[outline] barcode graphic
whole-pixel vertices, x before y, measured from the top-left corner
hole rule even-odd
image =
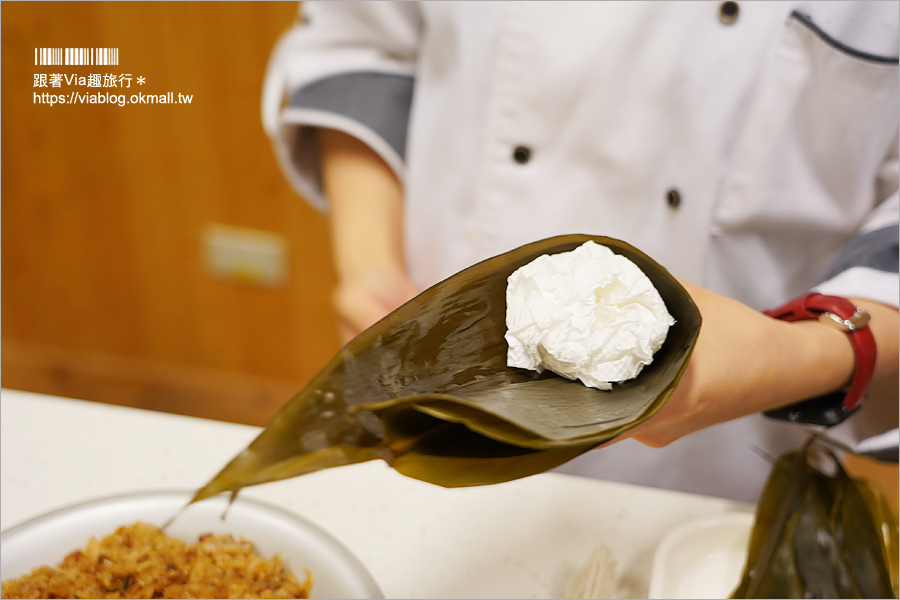
[[[119,65],[119,48],[35,48],[35,65],[49,65],[53,66],[72,65]]]

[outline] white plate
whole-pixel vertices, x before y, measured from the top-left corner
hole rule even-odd
[[[193,543],[201,533],[230,533],[236,537],[244,537],[254,545],[258,554],[267,558],[278,552],[287,568],[301,580],[307,567],[314,577],[310,598],[384,598],[378,585],[360,561],[345,547],[327,532],[303,518],[276,507],[252,499],[239,497],[229,508],[225,519],[220,518],[227,508],[227,497],[221,496],[200,502],[189,507],[166,529],[166,533]],[[85,547],[91,536],[101,538],[114,532],[117,528],[140,520],[161,526],[187,503],[191,494],[184,492],[150,492],[118,496],[91,501],[55,511],[13,527],[0,534],[0,579],[5,580],[26,574],[38,566],[58,564],[71,551]]]
[[[649,589],[649,599],[669,599],[727,599],[739,582],[744,565],[749,537],[754,519],[753,513],[726,513],[685,523],[666,535],[657,548],[654,556]]]

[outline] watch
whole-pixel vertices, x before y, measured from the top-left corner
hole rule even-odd
[[[855,369],[849,386],[843,390],[764,412],[767,417],[794,422],[829,427],[841,423],[860,407],[873,375],[877,353],[875,339],[868,325],[870,314],[845,298],[814,293],[808,293],[777,308],[763,311],[766,315],[785,321],[816,319],[821,323],[846,333],[853,347],[855,359]]]

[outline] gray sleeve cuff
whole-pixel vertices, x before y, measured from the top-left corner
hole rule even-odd
[[[898,247],[898,227],[893,225],[864,233],[854,238],[837,258],[828,272],[813,289],[827,295],[866,298],[894,306],[900,305],[900,275],[898,275],[898,262],[900,262],[900,251]]]
[[[292,92],[280,117],[280,141],[277,153],[289,180],[300,193],[315,206],[323,210],[327,208],[320,177],[320,158],[313,130],[316,126],[340,130],[360,140],[371,148],[390,166],[400,181],[404,181],[404,170],[407,130],[413,91],[414,78],[408,75],[372,72],[356,72],[337,75],[318,80]]]
[[[405,75],[381,73],[360,72],[342,74],[317,81],[293,92],[288,101],[288,106],[292,108],[321,110],[342,115],[362,125],[381,137],[401,159],[405,158],[406,135],[413,90],[413,78]]]
[[[855,267],[862,267],[890,273],[898,273],[900,261],[900,234],[897,227],[884,227],[884,228],[868,232],[854,238],[843,250],[821,281],[832,279],[843,272]]]

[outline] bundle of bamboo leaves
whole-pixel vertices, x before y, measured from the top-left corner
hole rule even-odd
[[[801,449],[784,455],[776,461],[758,504],[741,581],[732,594],[732,598],[898,598],[898,527],[894,514],[880,489],[873,483],[849,476],[836,455],[814,438]]]

